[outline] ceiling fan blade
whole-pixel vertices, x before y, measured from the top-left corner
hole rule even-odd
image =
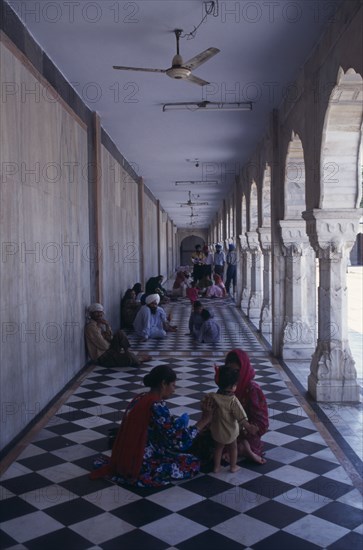
[[[151,72],[162,73],[166,73],[166,70],[159,69],[143,68],[135,67],[117,66],[113,66],[113,69],[120,70],[134,71]]]
[[[189,68],[187,69],[193,70],[210,59],[212,57],[221,51],[217,48],[212,47],[200,53],[183,64],[183,66]]]
[[[199,203],[194,202],[192,203],[176,203],[181,207],[197,207],[206,205],[210,205],[209,204],[208,202],[197,202]]]
[[[200,86],[208,85],[210,83],[192,74],[189,75],[189,76],[184,79],[185,80],[196,84]]]

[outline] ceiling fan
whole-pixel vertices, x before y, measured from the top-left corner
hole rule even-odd
[[[184,203],[176,203],[180,205],[180,207],[186,207],[201,206],[207,205],[210,203],[206,202],[193,202],[192,200],[192,196],[191,191],[188,191],[189,197],[188,201]],[[196,196],[199,197],[199,195]]]
[[[194,218],[199,217],[199,215],[194,213],[193,208],[192,206],[191,208],[191,214],[190,214],[187,216],[185,217],[189,217],[192,221],[193,219]]]
[[[172,66],[166,70],[162,69],[144,68],[120,66],[113,66],[114,69],[119,70],[141,71],[148,72],[165,73],[171,78],[185,80],[200,86],[208,85],[210,83],[193,75],[191,71],[207,61],[221,50],[213,47],[207,49],[189,60],[184,62],[179,52],[179,41],[182,31],[181,29],[175,29],[174,31],[176,38],[176,46],[177,52],[172,61]]]

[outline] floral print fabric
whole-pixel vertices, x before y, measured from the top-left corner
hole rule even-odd
[[[200,462],[194,455],[184,452],[192,446],[193,441],[198,434],[198,429],[186,426],[189,420],[186,414],[178,417],[172,416],[165,402],[159,401],[153,404],[151,418],[148,429],[147,443],[145,448],[141,470],[136,485],[143,487],[154,487],[166,485],[175,480],[189,479],[198,473],[200,469]],[[118,476],[113,476],[112,480],[121,483],[126,481]],[[134,405],[138,400],[136,399]]]

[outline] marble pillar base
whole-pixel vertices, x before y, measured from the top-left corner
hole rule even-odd
[[[316,350],[314,353],[311,364],[311,370],[308,380],[308,391],[317,401],[334,402],[360,402],[360,387],[357,381],[357,376],[355,367],[355,363],[350,350],[348,341],[318,341]]]
[[[317,379],[314,374],[311,373],[308,377],[308,391],[315,400],[319,402],[333,402],[358,403],[360,400],[360,388],[356,381],[352,380],[345,381],[339,380],[322,381]]]
[[[293,345],[283,345],[282,355],[284,360],[311,360],[315,350],[313,346],[305,346],[300,344],[297,342]]]

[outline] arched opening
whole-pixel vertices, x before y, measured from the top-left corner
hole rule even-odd
[[[350,68],[346,73],[341,68],[338,74],[337,83],[331,93],[324,121],[320,157],[320,191],[319,208],[306,212],[305,217],[310,228],[310,236],[319,259],[318,326],[318,343],[312,359],[308,385],[309,391],[317,401],[359,402],[360,389],[357,381],[357,371],[350,343],[351,336],[348,332],[348,307],[347,274],[349,262],[349,255],[357,236],[359,229],[360,213],[359,206],[362,194],[361,153],[363,106],[362,97],[362,77]],[[361,341],[358,359],[361,363]]]
[[[234,201],[231,202],[229,213],[229,219],[230,223],[229,224],[228,239],[232,242],[235,236],[235,227],[234,208]]]
[[[316,341],[316,267],[315,254],[310,244],[306,229],[306,223],[302,216],[306,208],[305,183],[305,172],[304,153],[302,143],[298,134],[292,131],[286,154],[284,193],[284,219],[280,221],[283,254],[285,258],[284,265],[284,320],[282,340],[282,351],[284,359],[310,359],[315,347]]]
[[[285,191],[284,214],[284,219],[301,219],[301,213],[306,209],[305,194],[305,173],[304,154],[301,141],[298,135],[293,132],[291,140],[288,147],[285,169]]]
[[[181,241],[180,248],[180,266],[188,266],[192,265],[191,262],[191,255],[195,250],[195,246],[199,244],[202,246],[204,245],[204,241],[201,237],[193,235],[186,237]]]
[[[250,197],[250,224],[249,231],[256,231],[258,227],[258,197],[257,186],[255,182],[253,182],[251,186]]]
[[[271,305],[272,295],[272,280],[271,257],[271,167],[266,163],[263,176],[262,189],[262,204],[261,212],[262,214],[261,227],[259,227],[259,236],[263,257],[263,292],[262,305],[259,326],[261,332],[267,340],[271,343],[272,325]]]
[[[264,171],[262,191],[262,227],[271,228],[271,167],[267,163]]]
[[[362,77],[351,68],[345,73],[340,69],[336,85],[331,94],[325,118],[321,151],[320,172],[320,179],[321,191],[319,208],[323,209],[338,208],[359,208],[362,193],[361,182],[362,182],[360,149],[362,136],[363,99],[362,94]]]

